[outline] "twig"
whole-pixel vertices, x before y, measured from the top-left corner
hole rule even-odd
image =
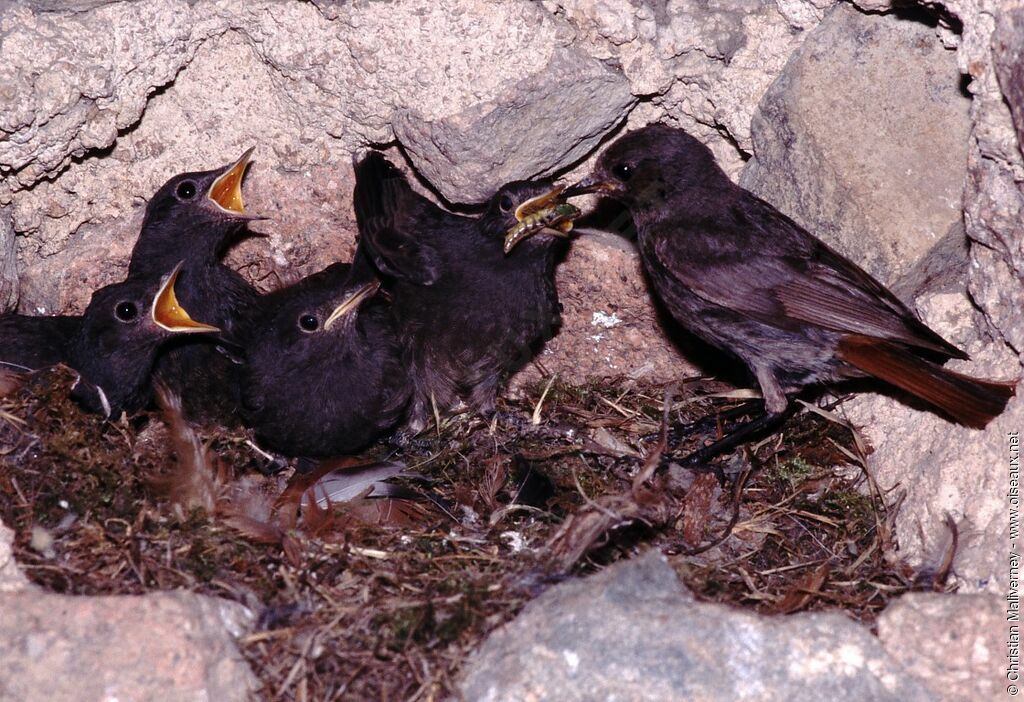
[[[665,391],[663,402],[663,410],[659,441],[654,447],[646,459],[642,468],[633,479],[632,490],[635,494],[640,487],[650,478],[661,463],[661,459],[668,445],[668,430],[670,422],[670,412],[672,404],[672,399],[676,390],[675,386],[669,386]]]
[[[535,426],[541,424],[541,413],[544,401],[557,377],[557,374],[553,374],[550,378],[543,391],[534,409],[531,419],[531,423]]]
[[[733,502],[733,512],[729,522],[721,534],[707,544],[690,549],[684,549],[677,552],[679,555],[692,556],[703,553],[723,543],[732,533],[734,528],[738,522],[739,518],[742,494],[748,479],[754,469],[753,464],[746,468],[737,481],[734,491]]]

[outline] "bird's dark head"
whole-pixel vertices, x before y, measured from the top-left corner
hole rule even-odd
[[[702,143],[682,130],[659,124],[653,124],[628,133],[612,143],[599,158],[590,176],[565,190],[568,197],[589,192],[598,192],[619,200],[633,211],[634,217],[673,201],[677,195],[708,182],[728,179],[718,166],[711,151]]]
[[[247,222],[262,218],[246,212],[242,196],[241,184],[254,149],[250,148],[232,163],[214,170],[179,174],[167,181],[148,202],[140,241],[151,232],[173,230],[181,235],[183,251],[208,243],[215,248],[222,246],[231,235],[245,229]],[[193,235],[208,238],[210,242],[189,240]]]
[[[507,229],[515,225],[517,221],[515,214],[517,208],[525,202],[541,195],[551,190],[552,182],[545,180],[515,181],[502,185],[487,203],[486,209],[481,219],[488,234],[503,237]]]
[[[572,221],[580,212],[562,201],[561,196],[564,186],[554,186],[550,180],[543,179],[530,181],[513,181],[501,187],[490,200],[481,220],[486,235],[503,239],[506,255],[522,241],[532,237],[541,246],[549,245],[558,238],[557,234],[568,232]],[[545,226],[557,217],[557,222],[567,225],[559,229],[551,229]],[[554,211],[560,204],[571,211],[561,215]],[[534,236],[543,231],[545,236]]]
[[[358,318],[362,305],[377,294],[381,283],[373,276],[344,264],[336,264],[321,272],[309,277],[292,286],[271,293],[262,299],[246,331],[247,356],[255,365],[268,364],[268,368],[290,363],[332,363],[330,348],[350,333]]]
[[[217,328],[193,320],[177,300],[174,287],[180,271],[180,265],[168,275],[156,280],[131,279],[99,289],[94,294],[82,318],[81,326],[71,343],[70,363],[80,376],[71,393],[72,397],[88,410],[100,413],[109,418],[117,418],[122,412],[139,409],[148,396],[150,374],[161,344],[177,334],[190,333],[218,332]]]

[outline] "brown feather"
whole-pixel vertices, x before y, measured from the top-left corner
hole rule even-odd
[[[951,371],[918,356],[896,344],[863,335],[848,335],[840,339],[837,354],[840,358],[866,373],[891,384],[937,407],[957,422],[969,427],[981,429],[1002,412],[1010,398],[1015,395],[1016,382],[1003,382],[977,379]]]

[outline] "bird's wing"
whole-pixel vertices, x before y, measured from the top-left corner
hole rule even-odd
[[[733,206],[699,222],[670,231],[666,222],[660,225],[663,235],[655,240],[653,250],[661,269],[704,300],[782,328],[805,323],[844,333],[854,333],[901,342],[948,356],[966,358],[965,354],[927,327],[898,298],[859,267],[827,246],[766,202],[749,195]],[[725,241],[736,242],[737,246],[722,246]]]
[[[353,201],[360,236],[359,249],[370,259],[381,274],[419,285],[432,285],[441,274],[439,255],[432,245],[416,235],[422,227],[415,226],[430,219],[434,206],[412,190],[404,175],[383,156],[377,152],[371,152],[355,165],[356,182]]]

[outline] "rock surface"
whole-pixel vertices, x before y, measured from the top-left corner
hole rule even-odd
[[[24,592],[0,593],[0,656],[4,671],[0,679],[0,698],[7,700],[44,700],[76,702],[80,700],[248,700],[257,687],[255,679],[233,642],[250,622],[252,615],[238,604],[176,591],[136,597],[76,597]]]
[[[1013,52],[1000,51],[992,28],[997,25],[1012,33],[1016,24],[1007,21],[1006,14],[1019,12],[1024,2],[950,1],[941,4],[964,25],[956,58],[961,71],[970,77],[971,117],[967,176],[964,189],[964,222],[971,249],[967,278],[969,298],[932,294],[919,299],[916,306],[930,325],[972,354],[973,362],[953,364],[949,367],[978,376],[1010,380],[1021,377],[1020,361],[1024,346],[1024,212],[1024,165],[1011,114],[997,79],[999,67],[1012,72]],[[1005,554],[1010,540],[1006,504],[1008,453],[1006,433],[1024,427],[1024,404],[1019,396],[985,432],[957,428],[931,414],[913,410],[884,396],[862,396],[849,406],[849,414],[876,449],[869,462],[884,489],[898,485],[909,494],[895,522],[902,555],[915,565],[932,565],[949,540],[945,520],[948,513],[959,525],[960,541],[954,568],[965,590],[1004,593],[1008,586]]]
[[[27,579],[18,567],[13,555],[12,547],[14,536],[13,531],[0,522],[0,593],[12,592],[29,588],[29,583]]]
[[[862,627],[840,615],[807,614],[773,618],[760,617],[718,605],[695,602],[660,553],[656,552],[610,567],[595,576],[558,585],[528,605],[520,616],[491,635],[469,661],[461,690],[466,700],[496,702],[500,700],[738,700],[924,700],[933,698],[904,668],[889,658],[878,641]]]
[[[1016,129],[1018,145],[1024,150],[1024,7],[1008,7],[998,18],[993,38],[994,65],[1001,89],[1011,111]]]
[[[765,95],[752,122],[754,157],[746,166],[740,182],[854,260],[879,279],[890,284],[913,267],[961,218],[962,194],[967,165],[970,100],[960,92],[955,53],[945,48],[933,29],[919,22],[861,13],[847,5],[839,5],[813,30]]]
[[[878,619],[879,638],[887,652],[933,695],[932,699],[954,702],[965,700],[995,700],[1005,698],[1006,639],[1009,635],[1005,600],[996,595],[943,595],[931,593],[908,593],[889,605]]]
[[[715,0],[685,0],[669,3],[647,0],[620,2],[605,0],[546,0],[545,5],[566,18],[578,30],[576,42],[594,57],[618,62],[634,95],[650,99],[649,119],[639,120],[640,124],[657,119],[681,126],[708,143],[728,173],[735,175],[752,149],[750,122],[760,98],[804,38],[803,30],[811,28],[821,19],[822,11],[836,0]]]
[[[656,313],[649,301],[650,294],[643,275],[638,252],[632,242],[615,235],[597,231],[579,230],[579,238],[558,269],[557,280],[563,323],[559,334],[547,343],[541,355],[515,378],[518,385],[539,380],[538,364],[564,382],[583,384],[595,378],[614,377],[649,381],[690,377],[700,372],[666,337]]]
[[[0,209],[0,313],[13,309],[17,302],[19,293],[15,235],[9,213],[6,209]]]
[[[456,202],[478,202],[490,197],[498,185],[511,181],[549,175],[582,158],[596,146],[601,137],[623,120],[635,101],[621,73],[612,70],[576,51],[564,51],[552,57],[549,64],[506,89],[499,102],[478,104],[443,120],[428,120],[417,110],[401,111],[394,123],[396,136],[406,149],[420,173],[440,190],[445,199]]]
[[[1024,157],[1018,135],[1021,125],[1018,119],[1016,132],[1007,99],[1014,100],[1019,93],[1011,90],[1020,76],[1019,49],[1024,33],[1020,17],[1024,10],[1023,0],[950,0],[944,4],[964,22],[964,41],[958,55],[960,69],[972,78],[968,88],[974,97],[972,105],[973,127],[968,181],[965,192],[965,217],[968,237],[979,244],[971,248],[973,264],[969,278],[969,290],[989,321],[1024,361],[1024,315],[1019,314],[1024,305]],[[1017,116],[1024,108],[1020,102],[1015,102]],[[1011,89],[1004,95],[999,79]]]
[[[39,313],[83,309],[92,289],[121,277],[146,198],[173,173],[225,164],[254,143],[259,150],[245,190],[251,209],[275,218],[259,225],[270,237],[247,242],[230,259],[266,289],[313,271],[352,252],[351,154],[362,147],[396,141],[435,195],[453,202],[478,201],[504,180],[571,168],[624,120],[628,128],[659,120],[682,126],[707,141],[731,176],[754,154],[743,181],[888,281],[941,278],[953,284],[900,287],[931,325],[975,357],[952,367],[981,376],[1019,378],[1024,354],[1024,93],[1021,57],[1024,0],[918,0],[916,10],[879,15],[892,9],[893,0],[574,0],[402,3],[139,0],[132,2],[34,0],[0,5],[0,311],[10,306],[20,285],[20,311]],[[876,450],[868,460],[881,485],[909,491],[896,522],[902,557],[929,566],[946,541],[945,514],[957,520],[961,539],[955,569],[963,589],[1006,590],[1006,432],[1024,427],[1024,401],[1019,399],[985,432],[964,430],[886,397],[866,395],[848,407]],[[660,332],[630,248],[612,237],[582,239],[558,272],[566,326],[539,362],[574,383],[601,374],[668,380],[690,370]],[[818,647],[815,619],[754,620],[716,609],[716,616],[785,649],[783,626],[794,626]],[[857,649],[843,662],[878,653],[848,621],[828,619]],[[690,613],[713,633],[700,605],[686,604],[677,587],[664,602]],[[960,223],[971,246],[936,255],[932,245],[946,234],[954,244]],[[566,674],[572,660],[551,644],[552,659]],[[616,685],[632,682],[625,673],[595,678]],[[656,667],[645,636],[637,650]],[[902,676],[866,679],[909,685]],[[840,637],[819,646],[834,655]],[[726,651],[716,660],[744,667]]]

